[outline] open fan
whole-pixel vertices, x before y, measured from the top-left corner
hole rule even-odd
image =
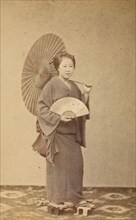
[[[43,36],[36,41],[30,50],[26,58],[24,65],[22,74],[21,87],[23,99],[24,102],[26,107],[32,114],[37,115],[36,111],[37,101],[42,89],[47,82],[53,75],[57,74],[57,71],[56,71],[52,61],[55,55],[60,52],[66,52],[66,49],[64,44],[61,38],[55,34],[51,33],[50,33]]]
[[[66,97],[62,98],[53,103],[53,104],[50,108],[51,111],[56,113],[60,115],[65,114],[68,116],[66,117],[75,118],[73,117],[78,117],[89,114],[88,108],[86,106],[83,102],[78,99],[71,97]]]

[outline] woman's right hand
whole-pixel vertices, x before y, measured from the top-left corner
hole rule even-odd
[[[68,122],[75,118],[77,116],[71,111],[65,111],[61,116],[61,121],[66,122]]]
[[[64,122],[67,122],[71,121],[72,118],[71,117],[67,117],[64,113],[62,116],[61,114],[61,119],[60,120]]]

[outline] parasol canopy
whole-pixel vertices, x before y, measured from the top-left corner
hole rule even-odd
[[[26,58],[23,68],[21,83],[21,87],[23,100],[27,109],[34,115],[37,115],[36,109],[37,107],[37,101],[40,94],[43,88],[47,82],[52,76],[57,74],[57,72],[53,64],[53,59],[56,54],[60,52],[66,52],[66,49],[64,44],[61,38],[55,34],[51,33],[44,35],[35,42],[31,48]]]

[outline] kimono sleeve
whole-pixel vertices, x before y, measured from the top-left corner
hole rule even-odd
[[[89,114],[87,116],[86,114],[86,119],[90,119],[90,106],[89,103],[90,99],[89,96],[87,102],[85,102],[85,98],[84,94],[85,93],[81,94],[81,100],[87,107],[89,111]]]
[[[42,132],[47,136],[48,136],[55,130],[58,125],[60,121],[60,115],[57,114],[50,111],[50,107],[53,103],[53,99],[52,96],[53,96],[51,84],[52,83],[48,82],[43,89],[38,100],[37,109],[37,116]]]

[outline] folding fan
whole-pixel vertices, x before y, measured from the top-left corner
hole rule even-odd
[[[62,98],[53,103],[53,104],[50,108],[51,111],[60,115],[65,114],[67,114],[67,116],[72,118],[77,117],[78,117],[89,114],[89,112],[86,106],[83,102],[78,99],[71,97],[65,97],[63,98]]]
[[[36,41],[30,50],[26,58],[24,65],[22,74],[21,87],[23,99],[24,102],[26,107],[32,114],[37,115],[36,111],[37,101],[42,89],[47,82],[52,76],[57,74],[57,71],[56,71],[52,61],[55,55],[60,52],[66,52],[66,49],[64,44],[61,38],[53,33],[50,33],[43,36]]]

